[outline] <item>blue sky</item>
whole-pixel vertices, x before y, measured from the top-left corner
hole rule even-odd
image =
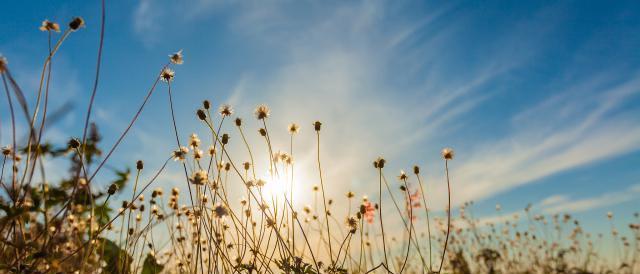
[[[482,216],[493,217],[495,204],[500,203],[505,214],[520,210],[530,203],[540,213],[574,212],[588,224],[598,227],[609,210],[627,220],[640,206],[640,5],[633,1],[535,1],[489,2],[367,1],[363,2],[263,1],[108,1],[103,70],[94,119],[101,125],[106,144],[111,145],[129,120],[170,53],[183,48],[186,64],[177,67],[174,85],[182,139],[192,132],[205,133],[193,114],[205,97],[216,104],[231,103],[253,133],[258,126],[251,118],[254,106],[262,102],[272,107],[271,128],[277,140],[275,145],[284,150],[289,146],[285,128],[290,121],[303,125],[296,142],[300,170],[312,170],[300,177],[314,184],[314,138],[311,123],[317,119],[323,121],[323,155],[333,196],[352,190],[365,195],[376,178],[370,162],[380,154],[387,158],[389,179],[416,164],[423,166],[435,208],[444,207],[446,195],[439,150],[449,145],[458,153],[452,164],[454,203],[476,200],[475,212]],[[81,123],[92,86],[99,29],[99,1],[13,1],[4,5],[0,22],[0,52],[9,59],[12,71],[26,91],[35,91],[38,71],[47,52],[46,35],[37,29],[43,18],[66,24],[75,15],[84,16],[88,27],[70,36],[54,61],[52,108],[70,101],[75,104],[70,114],[46,134],[52,141],[65,142],[69,136],[81,136]],[[151,168],[159,166],[174,147],[165,89],[159,89],[113,160],[112,165],[130,165],[143,158]],[[6,100],[0,101],[3,141],[7,143],[8,121]],[[178,184],[180,178],[175,165],[163,179],[163,184]]]

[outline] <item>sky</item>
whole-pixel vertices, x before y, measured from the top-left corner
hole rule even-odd
[[[295,137],[295,158],[305,190],[317,183],[314,120],[323,121],[321,155],[329,193],[337,198],[350,189],[361,195],[376,196],[377,175],[371,164],[378,155],[387,159],[386,176],[394,184],[401,169],[409,171],[414,164],[421,165],[433,208],[440,210],[447,204],[441,148],[454,147],[457,156],[450,163],[454,206],[473,200],[476,216],[494,218],[518,212],[531,203],[537,213],[571,212],[595,229],[607,230],[606,212],[613,211],[620,226],[631,220],[631,214],[640,210],[640,25],[640,4],[636,1],[441,1],[188,1],[142,0],[138,1],[108,1],[102,70],[93,119],[101,127],[105,146],[111,146],[132,117],[170,53],[183,49],[185,63],[177,67],[173,87],[181,137],[185,140],[193,132],[206,133],[193,114],[205,98],[218,105],[228,102],[247,123],[250,141],[261,144],[256,131],[260,125],[252,116],[254,107],[263,102],[272,108],[269,124],[276,148],[287,152],[290,141],[285,128],[291,121],[301,125],[301,133]],[[12,72],[32,100],[36,94],[39,71],[47,52],[47,35],[37,29],[44,18],[65,24],[74,16],[84,17],[87,27],[69,37],[53,61],[51,109],[71,103],[69,113],[45,134],[49,140],[61,144],[83,132],[81,126],[94,79],[100,20],[100,1],[12,1],[3,5],[0,20],[0,53],[8,59]],[[175,147],[165,85],[159,87],[136,124],[108,165],[115,167],[131,166],[140,158],[152,169],[157,169]],[[160,179],[159,184],[185,187],[176,163]],[[8,143],[9,124],[6,98],[0,100],[1,143]],[[223,129],[235,134],[232,126]],[[495,213],[496,203],[503,209]]]

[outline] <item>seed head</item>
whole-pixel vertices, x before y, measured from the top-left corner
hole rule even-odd
[[[169,83],[170,82],[173,80],[175,73],[174,71],[167,67],[165,67],[161,72],[160,76],[162,81]]]
[[[417,165],[413,167],[413,170],[414,174],[417,174],[415,175],[419,174],[420,170],[419,165],[418,167]]]
[[[195,149],[200,146],[201,141],[197,135],[198,134],[192,133],[190,137],[189,146]]]
[[[240,118],[236,118],[235,121],[235,125],[239,127],[242,125],[242,119]]]
[[[210,110],[211,104],[209,100],[205,100],[204,99],[203,104],[204,109],[208,110],[209,108]]]
[[[39,29],[42,31],[47,31],[60,32],[60,29],[59,24],[56,23],[48,20],[44,20],[41,25]]]
[[[222,136],[221,141],[223,145],[224,143],[224,145],[228,144],[230,137],[228,134],[224,133]]]
[[[1,150],[2,150],[2,154],[5,156],[8,156],[12,154],[12,150],[11,147],[7,146],[3,146]]]
[[[404,171],[405,170],[401,170],[400,173],[399,177],[398,175],[399,180],[402,180],[403,181],[408,179],[408,177]]]
[[[249,170],[250,166],[250,163],[249,162],[245,162],[244,161],[243,166],[245,170]]]
[[[227,216],[229,213],[228,209],[223,205],[219,203],[215,205],[213,209],[214,216],[217,218],[221,218]]]
[[[179,51],[170,55],[169,55],[171,63],[176,64],[178,65],[183,64],[183,59],[182,50],[179,50]]]
[[[4,73],[7,69],[8,62],[7,58],[0,54],[0,74]]]
[[[189,179],[190,182],[196,185],[203,185],[208,182],[208,175],[207,171],[203,170],[198,170],[200,171],[196,171]]]
[[[377,168],[381,169],[385,167],[384,166],[386,162],[386,160],[381,157],[378,157],[373,163],[374,167]]]
[[[77,31],[80,28],[85,26],[85,22],[83,18],[79,17],[75,17],[69,24],[69,28],[73,31]]]
[[[80,145],[80,141],[78,139],[74,138],[73,138],[69,140],[68,145],[71,149],[77,149]]]
[[[179,161],[184,161],[186,156],[188,152],[188,148],[183,146],[178,149],[172,152],[172,156],[174,159],[176,161],[181,160]]]
[[[265,135],[266,137],[266,130],[264,128],[260,128],[259,131],[260,135],[264,137]]]
[[[452,160],[454,157],[454,152],[452,148],[444,148],[441,153],[443,159],[448,160]]]
[[[196,113],[198,118],[203,121],[207,120],[206,119],[206,114],[204,110],[200,109],[198,109]]]
[[[315,132],[316,131],[320,131],[322,123],[319,121],[315,121],[313,125],[314,125]]]
[[[299,126],[297,124],[293,123],[288,126],[288,130],[291,135],[298,133],[299,129]]]
[[[266,118],[270,115],[270,111],[268,107],[266,105],[262,104],[260,105],[258,105],[255,110],[255,114],[257,119],[262,120]]]
[[[136,163],[136,166],[137,170],[142,170],[144,166],[143,162],[142,160],[138,160]]]
[[[233,111],[232,106],[228,104],[224,104],[219,107],[219,113],[223,116],[228,116],[232,115]]]

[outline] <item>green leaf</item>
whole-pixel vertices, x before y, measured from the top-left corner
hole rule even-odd
[[[155,257],[150,254],[147,254],[143,264],[142,274],[155,274],[159,273],[163,270],[164,266],[160,264],[158,264],[155,258]]]

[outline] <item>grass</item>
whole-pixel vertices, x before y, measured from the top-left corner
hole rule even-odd
[[[294,186],[302,183],[294,177],[294,145],[299,126],[289,125],[289,152],[274,152],[269,126],[270,109],[262,104],[256,108],[255,117],[262,126],[258,132],[260,143],[248,143],[242,119],[234,117],[232,106],[223,105],[216,112],[206,99],[194,115],[208,132],[208,148],[196,134],[183,141],[175,116],[171,87],[175,75],[173,69],[183,62],[181,52],[174,54],[160,72],[130,122],[107,151],[103,152],[98,126],[90,122],[100,74],[105,17],[104,0],[94,83],[82,130],[82,137],[57,146],[44,141],[52,69],[50,64],[59,48],[83,27],[83,19],[75,18],[61,35],[58,24],[46,20],[41,29],[48,35],[50,47],[44,62],[34,109],[30,110],[22,89],[12,75],[7,58],[0,59],[0,69],[11,121],[11,144],[2,149],[0,208],[0,272],[5,273],[161,273],[555,273],[634,273],[639,271],[640,225],[631,223],[628,228],[632,238],[622,237],[612,225],[612,235],[593,236],[585,231],[570,215],[532,216],[529,208],[523,210],[527,220],[509,219],[499,223],[485,223],[471,217],[470,202],[459,208],[460,216],[454,218],[451,206],[452,186],[449,176],[449,165],[453,158],[453,149],[443,149],[442,156],[448,191],[447,217],[430,217],[427,196],[419,167],[415,166],[412,174],[401,173],[396,184],[388,181],[384,171],[386,160],[379,158],[374,161],[372,170],[378,177],[378,196],[373,199],[350,192],[338,202],[325,193],[330,183],[323,180],[321,121],[315,121],[317,170],[319,186],[309,186],[314,203],[300,208],[295,206]],[[160,168],[147,174],[143,161],[138,161],[133,172],[129,167],[117,170],[108,184],[96,179],[136,122],[156,90],[166,88],[176,143],[167,145],[167,151],[173,151]],[[156,181],[169,165],[181,165],[188,193],[180,193],[179,188],[163,189]],[[45,163],[55,158],[67,158],[69,171],[62,181],[52,184],[47,183]],[[16,134],[21,114],[29,133],[21,139]],[[227,149],[231,140],[237,140],[246,151],[235,154]],[[268,162],[264,177],[257,176],[255,163]],[[613,243],[614,256],[599,246],[605,241]],[[236,128],[236,134],[220,132],[226,124]],[[258,152],[265,152],[268,159],[257,159]],[[123,189],[131,189],[131,196],[124,198]]]

